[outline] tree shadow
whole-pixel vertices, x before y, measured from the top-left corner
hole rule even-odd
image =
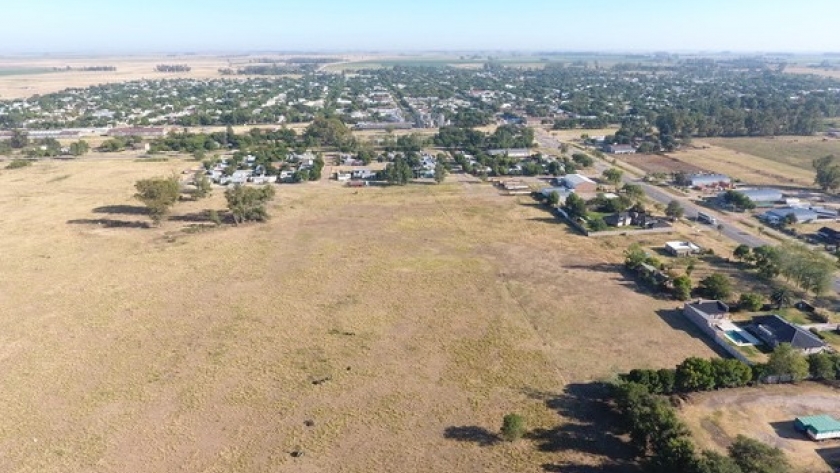
[[[444,438],[462,442],[471,442],[483,447],[492,446],[502,441],[499,435],[484,428],[479,426],[452,426],[446,428],[444,432]]]
[[[148,222],[134,221],[127,221],[111,219],[75,219],[66,221],[67,224],[88,225],[96,225],[103,226],[107,228],[150,228],[150,224]]]
[[[148,209],[142,206],[128,205],[109,205],[99,207],[92,209],[93,213],[106,214],[140,215],[148,215]]]
[[[620,419],[610,403],[610,387],[605,383],[596,382],[585,384],[568,384],[562,394],[556,395],[539,391],[527,390],[523,392],[530,398],[543,400],[546,406],[565,419],[564,423],[550,429],[536,429],[527,435],[536,445],[539,450],[545,452],[555,452],[570,451],[591,456],[601,464],[597,465],[566,463],[541,465],[545,471],[553,472],[557,471],[579,473],[637,473],[641,471],[636,461],[636,451],[620,430]]]
[[[181,222],[200,223],[204,223],[211,222],[209,210],[204,210],[199,212],[170,216],[169,220]],[[219,218],[224,217],[220,211]]]

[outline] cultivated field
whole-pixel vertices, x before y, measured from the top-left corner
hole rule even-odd
[[[739,433],[783,449],[798,473],[832,472],[831,466],[840,465],[840,441],[812,442],[793,429],[793,420],[799,416],[822,414],[836,415],[840,408],[840,398],[836,390],[816,384],[806,383],[798,386],[784,385],[732,390],[692,395],[691,400],[681,408],[681,415],[688,423],[699,446],[717,450],[722,453]]]
[[[834,155],[840,157],[840,139],[816,136],[808,137],[788,137],[754,138],[731,138],[709,139],[704,140],[716,146],[723,147],[741,153],[755,156],[779,163],[785,164],[808,171],[813,173],[813,160],[829,155]]]
[[[715,145],[710,142],[697,140],[691,148],[666,155],[685,163],[712,171],[722,173],[741,180],[744,184],[763,185],[774,185],[800,187],[812,187],[815,173],[809,170],[720,146]]]
[[[155,229],[139,228],[146,218],[131,197],[136,179],[187,169],[195,163],[92,159],[72,162],[42,162],[26,169],[0,171],[0,266],[0,368],[5,376],[0,392],[0,471],[76,472],[247,471],[304,472],[421,472],[438,471],[535,472],[570,465],[614,464],[623,452],[585,415],[588,399],[575,397],[574,386],[635,367],[671,367],[689,355],[712,356],[712,351],[673,314],[674,303],[643,296],[616,269],[627,241],[597,241],[574,235],[527,199],[500,197],[490,185],[451,181],[441,186],[350,189],[326,182],[280,187],[269,224],[201,230],[203,209],[224,208],[220,191],[208,201],[178,203],[172,220]],[[563,427],[542,437],[513,444],[498,443],[495,433],[505,412],[523,413],[531,428]]]

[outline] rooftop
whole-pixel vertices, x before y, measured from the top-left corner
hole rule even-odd
[[[808,349],[824,347],[824,342],[808,331],[801,328],[789,322],[777,315],[756,316],[752,320],[753,327],[762,334],[772,337],[777,343],[790,343],[794,348],[801,349]]]
[[[709,315],[717,315],[729,312],[729,306],[718,300],[705,300],[701,299],[696,302],[687,304],[689,306],[699,311]]]
[[[799,417],[795,419],[805,427],[818,433],[832,432],[836,432],[840,431],[840,422],[828,415],[816,415],[812,416]]]

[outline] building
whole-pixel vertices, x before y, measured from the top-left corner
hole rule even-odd
[[[698,325],[707,324],[728,319],[729,305],[717,300],[705,300],[701,299],[696,302],[684,304],[683,314],[693,322]]]
[[[753,317],[751,325],[746,329],[763,341],[772,348],[774,348],[783,343],[788,343],[794,348],[806,354],[820,353],[828,349],[827,345],[820,339],[810,332],[796,325],[792,324],[776,314],[772,315]]]
[[[564,187],[548,187],[542,189],[538,192],[540,196],[544,199],[548,199],[552,192],[556,192],[559,197],[559,205],[563,205],[570,194],[574,193],[568,189]]]
[[[526,158],[531,156],[531,151],[526,148],[517,148],[513,149],[496,149],[488,150],[487,154],[491,156],[503,156],[505,155],[512,158]]]
[[[772,225],[777,225],[786,222],[790,215],[793,215],[794,223],[798,224],[816,221],[819,217],[818,213],[806,208],[784,207],[770,210],[759,216],[760,219]]]
[[[145,138],[156,138],[166,136],[166,129],[162,127],[129,127],[127,128],[113,128],[108,131],[108,136],[119,137],[124,137],[137,136]]]
[[[835,230],[828,227],[823,227],[818,230],[817,235],[819,236],[827,243],[835,245],[840,244],[840,231]]]
[[[776,189],[768,188],[762,188],[758,189],[740,189],[736,191],[745,196],[758,207],[769,207],[784,200],[782,192]]]
[[[670,254],[674,256],[681,257],[699,253],[701,250],[701,248],[695,244],[690,242],[678,241],[672,241],[665,244],[665,250]]]
[[[795,419],[794,424],[795,429],[805,434],[812,440],[819,441],[840,438],[840,422],[828,415],[816,415],[814,416],[799,417]]]
[[[594,193],[597,189],[597,184],[591,179],[585,176],[578,174],[568,174],[562,178],[562,186],[577,193]]]
[[[605,148],[606,152],[617,155],[635,154],[637,152],[633,146],[624,144],[614,144],[612,145],[607,145]]]
[[[687,180],[690,186],[694,188],[729,188],[732,184],[731,178],[722,174],[714,174],[696,173],[698,174],[693,174],[687,177]]]

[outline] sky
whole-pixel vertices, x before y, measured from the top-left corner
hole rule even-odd
[[[839,0],[478,0],[71,0],[0,0],[4,21],[0,33],[0,54],[41,53],[122,53],[288,51],[380,51],[384,52],[445,50],[454,51],[605,51],[628,52],[661,51],[805,52],[840,51],[840,33],[836,26]]]

